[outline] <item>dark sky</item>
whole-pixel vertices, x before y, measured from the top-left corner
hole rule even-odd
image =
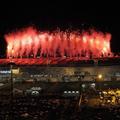
[[[120,34],[119,36],[120,20],[119,15],[120,15],[119,11],[119,7],[113,4],[103,2],[99,1],[95,3],[88,3],[88,1],[80,2],[73,0],[70,1],[66,0],[66,2],[61,0],[52,1],[49,0],[49,2],[44,0],[44,3],[42,0],[38,0],[40,1],[38,3],[37,0],[31,0],[32,2],[29,1],[25,2],[20,2],[16,0],[16,2],[8,2],[0,4],[0,55],[4,55],[5,53],[6,46],[5,41],[3,35],[17,29],[32,25],[34,25],[42,30],[50,30],[57,29],[55,28],[59,27],[62,29],[66,29],[72,27],[72,28],[81,29],[94,27],[98,30],[105,32],[109,32],[112,34],[112,38],[111,43],[112,51],[116,52],[120,52]]]

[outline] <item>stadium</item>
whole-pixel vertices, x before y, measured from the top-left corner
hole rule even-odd
[[[22,29],[18,31],[9,33],[4,36],[7,43],[7,59],[0,59],[0,79],[7,81],[10,77],[11,73],[11,65],[14,73],[15,73],[14,78],[15,81],[24,80],[33,80],[45,82],[76,82],[81,80],[84,81],[91,81],[93,82],[97,80],[99,81],[99,74],[101,77],[102,81],[119,81],[120,72],[119,74],[120,56],[114,56],[112,52],[111,53],[110,43],[112,35],[109,33],[103,33],[99,31],[91,30],[85,31],[79,32],[81,31],[62,31],[58,30],[50,32],[46,31],[42,32],[32,27],[27,27],[29,28]]]
[[[50,32],[43,32],[39,31],[32,27],[27,28],[19,30],[19,31],[7,34],[4,36],[7,43],[7,51],[6,49],[7,54],[7,58],[2,60],[1,58],[0,62],[2,66],[3,65],[10,63],[13,59],[16,65],[49,65],[53,66],[58,65],[64,66],[68,64],[76,63],[80,63],[83,62],[83,65],[86,61],[91,64],[97,60],[104,59],[113,58],[113,55],[111,51],[110,46],[111,34],[109,33],[104,33],[97,31],[91,29],[91,30],[81,32],[77,31],[71,31],[65,30],[67,31],[62,31],[58,30]]]
[[[32,27],[27,27],[29,28],[22,29],[18,31],[9,33],[5,35],[5,39],[7,43],[7,48],[6,52],[7,54],[7,58],[5,59],[0,59],[0,66],[4,68],[10,66],[11,62],[14,66],[18,66],[22,71],[26,70],[27,67],[28,69],[28,73],[32,71],[31,68],[35,70],[37,74],[40,70],[42,66],[43,71],[48,70],[48,72],[57,71],[62,74],[65,75],[75,75],[76,72],[88,72],[88,73],[93,75],[94,74],[96,75],[100,73],[107,74],[111,74],[114,65],[119,65],[120,63],[119,56],[114,56],[112,52],[111,53],[110,43],[112,35],[109,33],[103,33],[99,31],[91,30],[93,29],[86,31],[62,31],[58,30],[50,32],[46,31],[43,32],[39,31]],[[115,68],[112,74],[118,74],[119,68]],[[106,71],[100,69],[104,68]],[[57,66],[58,68],[60,70],[57,70]]]

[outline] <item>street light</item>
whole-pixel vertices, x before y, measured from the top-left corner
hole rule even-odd
[[[103,75],[102,74],[98,74],[97,78],[97,82],[98,82],[99,89],[102,89],[102,83],[100,82],[103,82],[104,78],[103,80]]]
[[[12,59],[13,57],[14,50],[12,50],[12,54],[10,62],[10,69],[11,73],[10,78],[10,110],[11,108],[10,115],[10,120],[13,120],[13,108],[12,110],[13,104],[13,71],[12,71],[14,63]]]
[[[102,74],[98,74],[98,79],[102,79],[103,78]]]

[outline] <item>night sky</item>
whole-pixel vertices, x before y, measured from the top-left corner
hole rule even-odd
[[[0,4],[0,55],[3,56],[5,55],[6,45],[4,38],[4,34],[29,26],[36,26],[38,29],[43,30],[54,30],[58,27],[62,30],[64,30],[68,28],[75,29],[85,29],[94,28],[100,31],[105,32],[109,32],[112,34],[111,47],[113,52],[120,52],[120,29],[119,31],[120,25],[120,17],[119,8],[113,5],[114,4],[111,5],[97,1],[98,2],[94,4],[92,3],[87,3],[87,1],[79,3],[73,0],[72,1],[64,2],[62,1],[60,2],[56,0],[56,2],[49,1],[40,2],[42,1],[36,2],[29,2],[31,1],[21,3],[18,1],[11,3],[12,2],[5,4],[7,3]]]

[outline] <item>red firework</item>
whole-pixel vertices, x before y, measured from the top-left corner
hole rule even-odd
[[[5,38],[7,42],[7,57],[21,58],[25,57],[27,58],[31,56],[35,57],[34,58],[38,56],[43,57],[65,57],[63,56],[70,57],[88,57],[91,55],[94,57],[108,56],[111,52],[110,46],[111,34],[94,31],[92,30],[88,32],[81,32],[83,33],[77,32],[65,32],[61,31],[51,32],[44,32],[38,31],[36,30],[31,27],[19,32],[12,33],[5,35]]]

